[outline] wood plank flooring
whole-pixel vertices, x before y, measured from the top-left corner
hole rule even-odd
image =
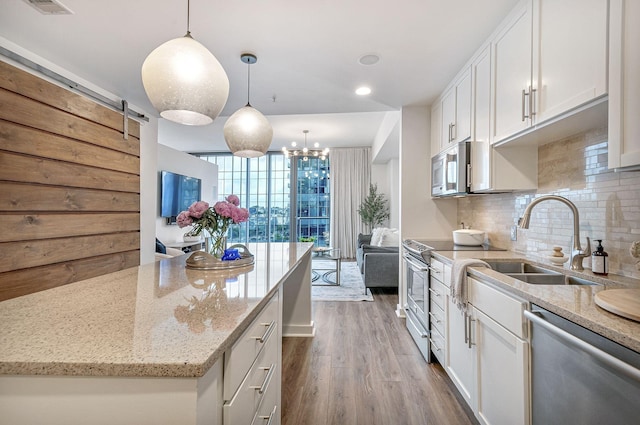
[[[396,317],[397,289],[373,288],[375,302],[325,302],[317,301],[313,303],[316,334],[315,338],[284,338],[283,349],[282,425],[356,425],[360,424],[401,425],[447,425],[478,424],[471,412],[440,365],[426,363],[406,330],[404,320]]]

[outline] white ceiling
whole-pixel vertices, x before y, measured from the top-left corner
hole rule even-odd
[[[518,0],[218,0],[191,0],[190,28],[193,37],[209,49],[221,63],[230,80],[230,95],[222,114],[208,127],[188,127],[161,120],[159,130],[161,143],[185,151],[226,151],[222,130],[226,117],[247,103],[247,65],[240,61],[240,53],[251,52],[257,55],[258,62],[251,66],[251,104],[267,116],[274,127],[273,150],[303,139],[302,129],[309,129],[309,143],[318,142],[324,147],[370,146],[386,111],[397,110],[404,106],[429,105]],[[142,86],[140,68],[148,53],[167,40],[183,36],[186,31],[186,0],[60,0],[75,13],[71,15],[44,16],[21,0],[0,0],[0,36],[115,94],[142,109],[155,112],[147,99]],[[376,65],[364,66],[357,61],[361,56],[371,52],[381,57]],[[369,85],[373,91],[368,97],[355,96],[354,91],[359,85]]]

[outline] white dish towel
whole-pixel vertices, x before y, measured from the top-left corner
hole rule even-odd
[[[466,277],[467,267],[483,267],[492,268],[485,261],[474,259],[461,259],[453,261],[452,269],[450,291],[451,289],[451,295],[454,303],[461,311],[466,311],[467,307],[467,290]]]

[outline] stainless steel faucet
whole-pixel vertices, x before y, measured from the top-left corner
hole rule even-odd
[[[569,199],[556,195],[543,195],[543,196],[533,199],[530,204],[526,207],[522,217],[518,220],[518,227],[528,230],[530,221],[530,215],[533,208],[534,207],[541,202],[548,200],[555,200],[563,203],[571,209],[573,216],[573,246],[571,254],[571,264],[570,269],[573,270],[580,271],[584,270],[582,263],[583,258],[589,256],[591,250],[589,237],[587,237],[587,245],[586,250],[582,250],[580,242],[579,215],[577,207]]]

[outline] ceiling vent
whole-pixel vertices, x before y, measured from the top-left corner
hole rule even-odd
[[[54,15],[73,14],[73,12],[65,6],[56,0],[24,0],[24,2],[28,4],[37,10],[41,13],[45,15]]]

